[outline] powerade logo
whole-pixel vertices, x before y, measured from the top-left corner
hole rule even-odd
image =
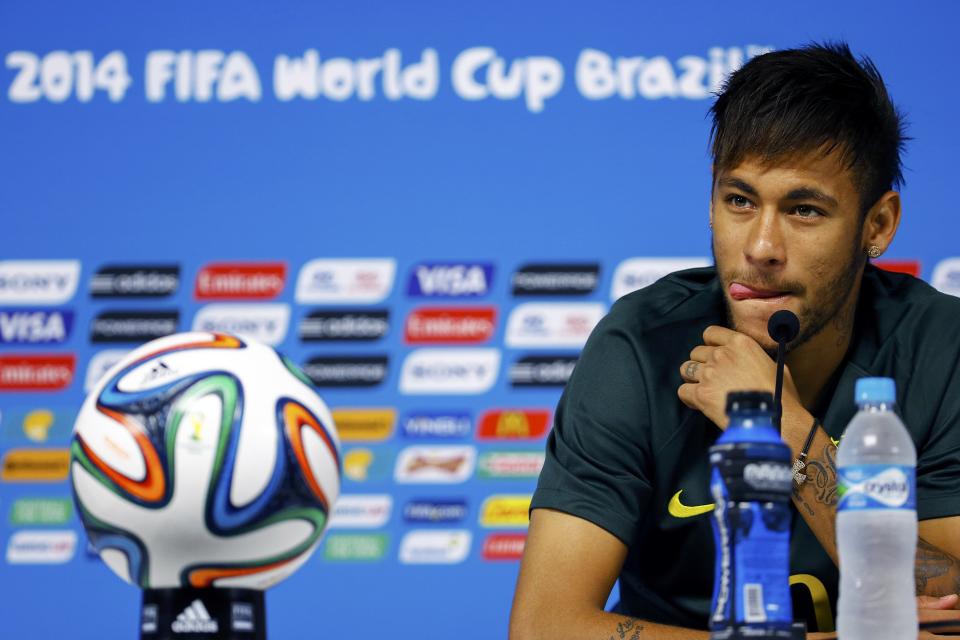
[[[90,283],[91,296],[95,298],[157,298],[170,296],[178,290],[180,282],[180,267],[176,265],[107,265],[97,271]]]
[[[108,311],[100,313],[94,320],[91,326],[91,342],[96,343],[138,343],[145,342],[178,332],[179,322],[179,311]]]
[[[470,413],[465,411],[455,412],[420,412],[408,414],[403,418],[402,425],[403,435],[408,438],[420,438],[455,439],[468,437],[472,430],[472,421]]]
[[[65,310],[52,311],[37,309],[0,309],[0,344],[60,344],[67,341],[72,331],[74,320],[74,312]]]
[[[489,292],[492,281],[494,268],[492,263],[422,263],[413,268],[406,293],[413,297],[483,297]]]
[[[597,288],[600,266],[596,263],[584,264],[526,264],[512,275],[512,293],[516,296],[548,295],[559,296],[576,296],[591,294]]]
[[[915,509],[915,470],[909,467],[881,465],[859,465],[839,469],[839,499],[838,510],[880,509]]]
[[[616,300],[623,296],[652,284],[661,278],[673,272],[698,267],[705,267],[711,264],[707,258],[690,257],[692,258],[631,258],[620,263],[614,272],[611,299]]]
[[[302,370],[311,380],[316,387],[369,387],[376,386],[382,383],[388,373],[388,356],[325,357],[316,357],[309,360],[303,365]]]
[[[388,258],[377,259],[318,259],[308,262],[301,270],[297,278],[296,293],[296,302],[304,304],[374,304],[383,301],[390,293],[393,287],[396,268],[395,260]]]
[[[412,500],[406,503],[403,510],[403,520],[408,523],[458,523],[466,520],[468,509],[465,499],[445,499],[443,500]]]
[[[572,373],[578,360],[578,356],[530,356],[519,359],[511,366],[509,374],[511,385],[515,387],[560,387],[564,386]]]
[[[389,312],[385,310],[375,310],[369,311],[356,310],[340,312],[318,311],[311,313],[301,322],[299,332],[301,340],[305,342],[348,341],[373,341],[382,338],[387,334],[389,327]]]
[[[198,300],[266,300],[276,298],[284,289],[286,274],[286,264],[282,262],[271,262],[251,263],[213,263],[204,267],[198,274],[193,296]]]
[[[290,306],[282,303],[266,303],[262,304],[210,304],[200,309],[194,319],[192,330],[216,333],[228,333],[252,339],[271,346],[279,345],[286,337],[290,316]]]
[[[80,262],[75,260],[44,261],[38,260],[0,261],[0,304],[17,305],[31,304],[38,305],[59,305],[68,302],[75,294],[79,282]]]

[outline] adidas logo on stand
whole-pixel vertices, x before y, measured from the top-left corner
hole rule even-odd
[[[172,631],[175,633],[218,633],[218,622],[212,618],[203,604],[199,599],[196,599],[183,610],[172,624]]]

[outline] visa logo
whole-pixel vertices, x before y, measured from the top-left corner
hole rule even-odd
[[[50,311],[26,309],[0,310],[0,343],[13,344],[63,343],[68,339],[73,325],[74,315],[72,311]]]
[[[414,270],[409,283],[408,295],[420,297],[476,297],[486,295],[489,291],[493,273],[493,264],[487,263],[461,264],[434,263],[417,265]]]

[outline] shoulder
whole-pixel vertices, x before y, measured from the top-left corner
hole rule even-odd
[[[876,319],[881,337],[894,337],[912,343],[918,340],[931,340],[943,342],[960,334],[960,298],[940,292],[925,282],[909,275],[884,271],[870,266],[864,272],[863,293]]]

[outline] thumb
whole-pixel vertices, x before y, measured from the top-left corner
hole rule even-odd
[[[957,594],[949,594],[941,597],[925,596],[917,596],[917,605],[918,609],[930,609],[941,610],[952,609],[957,605],[960,598]]]

